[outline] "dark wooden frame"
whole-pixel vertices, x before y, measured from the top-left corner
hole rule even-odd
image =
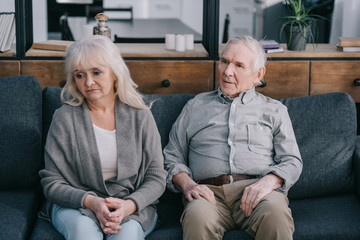
[[[15,0],[16,24],[16,59],[31,59],[25,56],[27,51],[31,48],[33,41],[33,27],[32,4],[32,0]],[[209,55],[208,59],[218,60],[218,48],[219,40],[218,42],[219,20],[219,0],[203,0],[203,32],[202,43]],[[53,59],[50,56],[49,59]]]

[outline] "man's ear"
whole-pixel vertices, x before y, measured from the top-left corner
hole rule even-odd
[[[260,67],[257,73],[257,79],[259,82],[262,78],[263,80],[264,74],[265,76],[266,68],[264,67]]]

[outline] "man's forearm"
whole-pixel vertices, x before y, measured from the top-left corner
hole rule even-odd
[[[192,179],[190,177],[187,173],[181,172],[173,176],[172,181],[175,186],[184,193],[189,187],[196,185],[196,182]]]

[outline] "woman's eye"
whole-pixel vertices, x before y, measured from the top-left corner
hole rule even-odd
[[[102,73],[99,71],[94,71],[94,73],[92,74],[96,75],[100,75]]]
[[[80,73],[78,73],[74,76],[77,76],[75,77],[79,79],[85,76],[83,75],[85,74]]]

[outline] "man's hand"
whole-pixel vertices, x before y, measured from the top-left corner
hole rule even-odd
[[[215,199],[214,194],[206,185],[202,185],[198,184],[191,179],[186,173],[182,172],[181,172],[173,176],[172,180],[175,186],[182,191],[184,195],[189,202],[195,199],[198,199],[203,198],[213,204],[217,204]]]
[[[246,216],[247,217],[249,217],[252,213],[254,209],[264,197],[270,193],[275,189],[281,187],[283,183],[283,179],[272,173],[265,176],[255,183],[246,187],[243,194],[240,207]]]
[[[216,201],[214,195],[214,194],[206,185],[202,185],[194,183],[195,184],[190,184],[187,186],[186,187],[183,192],[186,198],[189,202],[195,199],[198,199],[203,198],[215,205],[216,205]]]

